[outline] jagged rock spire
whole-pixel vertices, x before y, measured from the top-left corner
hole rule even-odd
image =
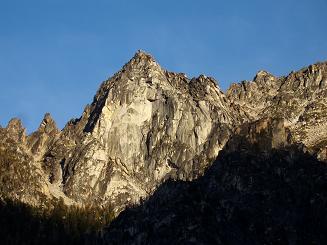
[[[55,122],[52,118],[50,114],[51,113],[46,113],[37,131],[33,132],[32,134],[28,136],[28,148],[30,149],[33,154],[38,155],[43,154],[47,149],[51,143],[55,140],[57,136],[59,136],[60,132],[57,127]]]
[[[136,69],[147,69],[153,71],[163,70],[162,69],[160,65],[159,65],[153,57],[153,56],[141,50],[138,50],[130,61],[123,67],[122,71],[127,72],[125,71],[130,71]]]
[[[8,123],[7,128],[6,126],[7,130],[14,131],[20,130],[23,129],[22,123],[20,119],[18,118],[12,118]]]
[[[135,53],[134,58],[146,59],[150,59],[154,60],[153,56],[150,54],[142,50],[139,50]]]
[[[49,133],[53,131],[59,131],[57,127],[55,122],[51,116],[51,114],[50,113],[46,113],[38,129],[39,132],[42,132]]]
[[[26,135],[26,130],[23,126],[21,120],[18,118],[14,118],[10,120],[6,128],[7,132],[12,136],[10,137],[16,141],[25,141]]]
[[[259,71],[258,71],[253,80],[256,83],[260,86],[270,86],[268,87],[274,86],[274,84],[270,84],[277,78],[270,73],[266,71],[262,70]]]

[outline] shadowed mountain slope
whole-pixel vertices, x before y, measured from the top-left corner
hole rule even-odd
[[[237,135],[231,138],[214,163],[202,177],[192,182],[175,181],[170,180],[161,185],[153,195],[139,206],[129,208],[120,214],[107,230],[106,241],[111,244],[250,244],[325,244],[327,240],[326,232],[327,226],[327,215],[324,210],[327,206],[327,165],[304,151],[303,146],[297,145],[290,145],[275,149],[270,146],[271,138],[266,130],[258,139],[257,143],[250,142],[244,135]]]

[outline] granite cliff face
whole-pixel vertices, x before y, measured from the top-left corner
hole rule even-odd
[[[153,192],[157,185],[167,178],[190,180],[202,174],[207,165],[214,159],[227,140],[233,124],[237,119],[229,112],[229,105],[224,95],[216,85],[214,80],[203,76],[190,80],[181,74],[170,73],[164,70],[147,54],[139,52],[121,71],[102,84],[90,107],[87,107],[85,114],[86,119],[82,137],[78,139],[80,145],[74,148],[71,156],[65,157],[64,170],[74,172],[64,179],[64,191],[74,199],[80,201],[114,201],[115,206],[122,205],[127,202],[136,202]]]
[[[70,120],[62,130],[58,130],[50,114],[46,114],[37,131],[27,136],[19,120],[14,118],[6,128],[0,128],[1,197],[9,197],[37,206],[46,201],[62,198],[67,205],[79,205],[92,204],[98,205],[111,204],[118,215],[127,205],[136,204],[152,195],[162,183],[170,179],[177,181],[194,181],[204,175],[218,156],[225,165],[222,171],[230,172],[231,180],[234,170],[228,168],[229,160],[224,160],[220,155],[224,156],[230,152],[241,152],[255,156],[256,152],[264,155],[256,161],[262,163],[262,159],[273,151],[289,149],[295,146],[301,153],[310,155],[321,163],[327,159],[327,63],[317,63],[285,77],[276,77],[264,71],[259,71],[253,80],[231,85],[225,95],[219,88],[215,79],[203,75],[190,79],[183,74],[165,71],[149,54],[139,51],[120,71],[101,85],[91,104],[86,106],[81,118]],[[217,187],[223,184],[220,180],[209,183],[209,177],[205,184]],[[245,176],[252,175],[250,170]],[[318,171],[326,171],[323,167]],[[241,158],[235,161],[243,162]]]

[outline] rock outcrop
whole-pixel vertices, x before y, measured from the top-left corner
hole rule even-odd
[[[35,164],[31,155],[27,153],[26,141],[27,141],[26,131],[19,119],[12,119],[8,124],[6,128],[0,128],[0,198],[6,197],[11,199],[18,200],[34,205],[38,205],[46,200],[48,191],[45,178],[42,169]]]
[[[301,143],[305,145],[312,154],[317,155],[320,160],[326,161],[327,127],[327,62],[312,65],[297,72],[291,72],[288,76],[277,78],[266,72],[262,71],[258,72],[253,81],[246,81],[239,84],[232,84],[226,94],[233,107],[240,108],[243,121],[252,122],[264,118],[276,118],[283,119],[285,125],[290,129],[292,141],[297,144]]]

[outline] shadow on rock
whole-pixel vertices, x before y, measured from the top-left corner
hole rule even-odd
[[[187,182],[168,180],[159,187],[156,192],[139,206],[131,207],[121,213],[115,221],[107,229],[105,235],[106,242],[112,244],[252,244],[327,244],[327,168],[325,163],[320,162],[314,157],[304,152],[301,146],[290,145],[277,149],[260,148],[256,143],[252,143],[238,135],[236,139],[231,139],[214,163],[206,172],[204,176],[192,182]],[[234,141],[242,142],[241,146],[235,148]]]

